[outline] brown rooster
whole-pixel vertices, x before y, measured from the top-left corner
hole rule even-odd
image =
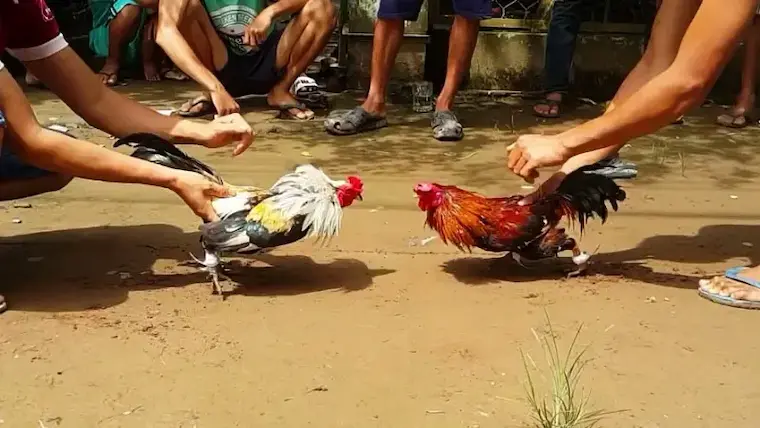
[[[451,243],[461,250],[469,252],[474,247],[493,252],[509,252],[515,261],[522,264],[522,259],[535,260],[556,257],[559,252],[570,250],[573,254],[573,261],[579,268],[568,275],[574,276],[585,272],[590,255],[581,250],[574,239],[567,235],[564,228],[557,227],[564,216],[571,224],[578,222],[582,234],[588,219],[598,216],[604,224],[608,215],[607,201],[616,212],[620,201],[625,200],[626,194],[612,179],[591,172],[585,168],[569,174],[554,193],[546,195],[532,204],[523,206],[517,204],[524,196],[515,196],[499,198],[490,198],[452,186],[429,183],[420,183],[415,186],[414,191],[417,195],[419,208],[427,213],[426,225],[437,231],[444,243]]]

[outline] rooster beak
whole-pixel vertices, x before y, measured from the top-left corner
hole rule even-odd
[[[358,194],[357,199],[358,197],[359,201],[363,201],[363,196],[360,194]]]

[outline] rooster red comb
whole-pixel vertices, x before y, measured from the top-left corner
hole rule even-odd
[[[357,176],[347,176],[347,181],[353,189],[359,192],[363,192],[363,183],[361,179]]]

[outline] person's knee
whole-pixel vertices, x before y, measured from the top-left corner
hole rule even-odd
[[[310,22],[315,22],[326,27],[329,27],[330,30],[334,29],[337,24],[337,16],[336,9],[332,1],[328,0],[309,0],[300,13]]]
[[[67,186],[73,179],[74,177],[69,175],[57,173],[52,176],[51,175],[49,192],[53,192],[61,190]]]
[[[119,22],[123,25],[132,24],[138,23],[141,14],[141,10],[140,6],[134,5],[127,5],[122,8],[114,18],[113,23]]]

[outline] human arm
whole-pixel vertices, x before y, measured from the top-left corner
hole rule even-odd
[[[159,135],[176,143],[195,144],[211,147],[218,147],[228,144],[235,144],[235,154],[239,154],[253,142],[253,131],[244,119],[239,116],[221,121],[201,123],[163,115],[112,90],[101,83],[92,71],[70,47],[66,47],[58,52],[44,58],[30,61],[23,61],[26,68],[62,99],[75,112],[93,126],[118,137],[123,137],[132,133],[145,132]]]
[[[192,19],[190,0],[160,0],[159,6],[156,42],[164,51],[173,63],[210,93],[218,114],[223,115],[239,112],[239,105],[230,95],[209,67],[213,67],[214,58],[212,53],[211,64],[204,64],[198,57],[180,30],[180,23],[182,19]],[[214,30],[208,28],[204,25],[200,25],[200,30],[208,40],[210,35],[204,33]]]
[[[702,100],[730,57],[746,26],[754,14],[756,5],[754,0],[737,0],[730,9],[718,0],[704,0],[687,30],[674,61],[666,70],[652,79],[633,95],[607,114],[555,136],[522,136],[510,148],[508,167],[523,178],[534,178],[538,167],[559,165],[572,156],[585,152],[622,143],[654,131],[670,123]]]
[[[7,70],[0,69],[0,109],[6,117],[6,143],[20,157],[31,164],[40,168],[72,176],[102,181],[146,184],[170,189],[179,195],[191,208],[198,215],[207,220],[215,220],[216,216],[210,203],[211,196],[223,196],[229,193],[226,188],[212,184],[199,175],[171,169],[134,158],[40,127],[29,104],[20,88]]]
[[[274,20],[283,15],[291,14],[302,10],[309,0],[280,0],[271,4],[259,13],[251,23],[246,28],[243,34],[243,43],[253,46],[263,43],[268,35],[268,31]]]

